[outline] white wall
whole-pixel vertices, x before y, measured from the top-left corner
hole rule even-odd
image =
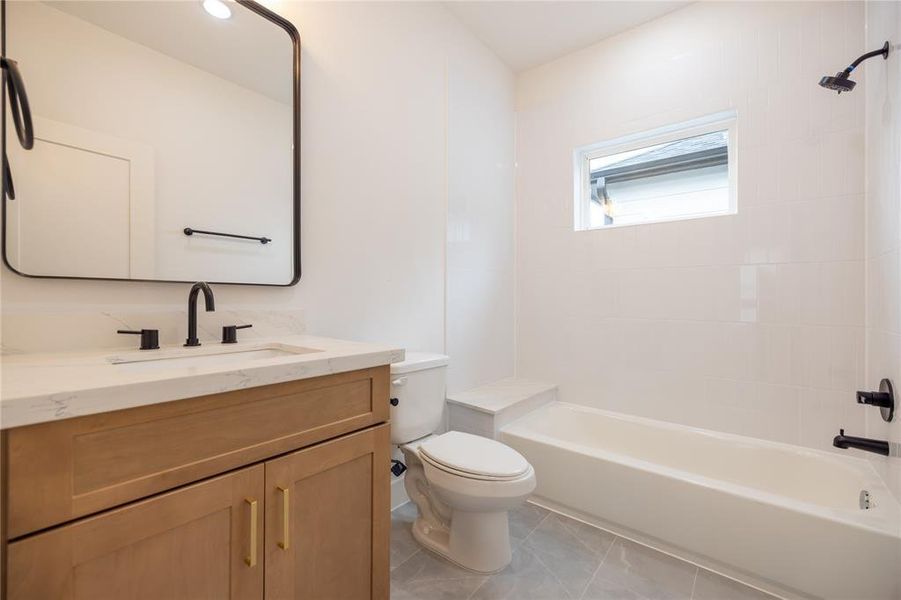
[[[901,6],[895,2],[868,2],[866,8],[866,44],[868,50],[878,48],[888,39],[892,47],[888,60],[872,59],[865,64],[866,98],[867,205],[866,234],[867,300],[866,323],[867,361],[866,381],[868,389],[877,389],[880,379],[888,377],[897,386],[901,385],[901,257],[901,156],[901,38]],[[901,413],[896,413],[893,424],[885,423],[874,409],[867,412],[867,436],[901,443]],[[874,461],[881,469],[897,495],[901,498],[901,459],[874,457]]]
[[[475,60],[472,48],[460,47],[460,54],[449,61],[447,142],[448,150],[447,350],[453,365],[448,374],[448,387],[451,392],[469,389],[513,374],[514,289],[513,248],[513,120],[514,86],[512,72],[499,62]]]
[[[492,269],[503,272],[503,254],[512,241],[512,190],[510,186],[512,118],[502,107],[512,107],[512,74],[438,3],[291,3],[269,3],[298,26],[302,39],[303,276],[298,286],[282,289],[228,286],[215,287],[218,307],[302,310],[310,333],[399,344],[410,349],[444,351],[447,326],[448,349],[454,354],[450,377],[457,381],[504,378],[512,372],[512,290],[508,279],[490,277]],[[115,336],[116,314],[183,308],[189,286],[182,285],[22,279],[4,269],[1,275],[5,350],[31,350],[80,345],[79,326],[91,327],[84,339],[98,346],[131,345],[133,340]],[[448,255],[448,208],[456,221],[480,222],[467,243],[455,243]],[[458,323],[479,323],[479,337],[461,339]],[[450,276],[450,287],[464,292],[446,297],[445,264],[448,259],[459,272]],[[487,317],[478,298],[494,299],[494,322]],[[166,330],[163,342],[180,343],[185,330]],[[28,332],[41,329],[38,348]],[[470,167],[480,173],[478,185],[471,181]],[[483,213],[495,218],[487,226],[480,220]],[[451,119],[454,123],[454,139],[447,139]],[[152,314],[142,326],[154,327]]]
[[[833,94],[816,86],[820,76],[837,71],[864,49],[862,3],[697,3],[564,58],[522,73],[517,80],[517,374],[560,383],[561,399],[661,419],[827,449],[840,426],[851,432],[863,432],[865,410],[855,404],[853,391],[864,382],[864,218],[863,93]],[[576,147],[728,109],[737,110],[738,215],[577,233],[573,231],[572,152]]]

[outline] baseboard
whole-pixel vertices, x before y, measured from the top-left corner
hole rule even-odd
[[[409,498],[405,490],[404,483],[404,477],[403,475],[399,477],[392,477],[391,486],[391,511],[409,502]]]

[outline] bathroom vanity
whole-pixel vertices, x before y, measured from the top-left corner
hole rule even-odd
[[[13,600],[41,598],[184,598],[388,598],[389,488],[389,363],[403,359],[403,350],[300,336],[269,343],[239,343],[225,350],[218,343],[191,350],[176,348],[142,353],[4,357],[1,413],[4,597]]]

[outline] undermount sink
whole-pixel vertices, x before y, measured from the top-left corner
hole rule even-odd
[[[118,369],[131,372],[152,371],[176,368],[225,366],[269,359],[283,358],[289,356],[320,352],[320,350],[298,346],[292,346],[280,344],[272,344],[268,346],[238,349],[231,349],[195,354],[197,350],[182,349],[168,355],[125,357],[110,358],[110,362]]]

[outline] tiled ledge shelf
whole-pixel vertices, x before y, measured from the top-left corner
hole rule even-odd
[[[469,390],[447,395],[448,413],[448,429],[480,435],[494,439],[503,426],[556,399],[557,385],[538,381],[514,378],[508,378]]]

